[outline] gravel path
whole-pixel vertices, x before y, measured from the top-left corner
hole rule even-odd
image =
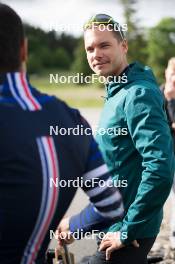
[[[161,226],[161,230],[154,245],[152,249],[151,254],[159,254],[163,256],[164,257],[164,261],[160,262],[160,264],[175,264],[175,251],[172,251],[170,248],[169,238],[170,228],[169,222],[170,214],[171,213],[170,210],[172,205],[171,204],[170,198],[169,198],[166,203],[164,207],[164,216],[163,221]]]

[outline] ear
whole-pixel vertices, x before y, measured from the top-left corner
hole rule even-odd
[[[21,63],[26,63],[27,62],[28,54],[28,42],[27,38],[25,38],[22,43],[21,46],[21,50],[20,55],[21,59]]]
[[[124,53],[127,54],[128,50],[128,45],[127,40],[123,40],[122,43],[122,48]]]

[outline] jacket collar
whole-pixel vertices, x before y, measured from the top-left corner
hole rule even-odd
[[[107,97],[106,97],[107,99],[112,96],[116,93],[125,85],[126,85],[126,83],[122,83],[121,81],[124,75],[127,77],[128,72],[130,68],[133,65],[131,64],[127,66],[120,74],[121,75],[115,76],[111,79],[110,78],[110,82],[106,84],[105,89],[106,87],[106,93]]]
[[[32,93],[33,89],[30,85],[27,75],[25,72],[14,72],[10,73],[0,74],[0,95],[4,97],[12,97],[18,104],[24,110],[28,110],[33,111],[42,109],[41,108],[41,106],[35,97]]]

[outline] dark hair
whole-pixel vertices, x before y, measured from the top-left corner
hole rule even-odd
[[[3,72],[7,72],[7,71],[11,72],[19,70],[20,64],[21,64],[20,57],[20,51],[21,45],[24,39],[24,30],[23,25],[21,19],[16,13],[15,11],[8,6],[4,4],[0,3],[0,71]]]
[[[119,23],[115,21],[112,17],[106,14],[96,14],[96,15],[90,18],[87,23],[85,23],[84,27],[84,31],[86,31],[88,29],[92,29],[96,27],[100,27],[102,24],[105,28],[106,27],[108,26],[110,30],[114,35],[118,41],[122,41],[126,39],[125,35],[122,28]]]

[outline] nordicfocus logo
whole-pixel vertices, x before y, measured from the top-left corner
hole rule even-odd
[[[97,75],[98,74],[93,74],[88,76],[83,73],[77,73],[74,75],[59,75],[58,73],[54,74],[50,73],[49,76],[49,83],[52,84],[85,84],[83,83],[89,84],[93,84],[97,82],[104,84],[114,82],[117,84],[123,83],[127,83],[128,81],[127,76],[124,72],[121,76],[110,76],[106,77]]]
[[[97,230],[92,230],[92,232],[83,232],[83,229],[80,229],[80,230],[73,232],[75,233],[69,232],[62,232],[60,233],[57,229],[55,232],[52,230],[50,230],[50,240],[54,239],[58,240],[59,239],[63,240],[65,239],[69,239],[67,240],[74,238],[72,239],[79,240],[84,238],[85,239],[96,239],[97,237],[102,240],[103,238],[111,235],[111,234],[115,236],[115,233],[118,239],[126,239],[128,238],[127,234],[128,233],[124,231],[122,232],[121,233],[120,237],[119,237],[117,232],[108,232],[107,234],[104,232]]]
[[[81,32],[82,34],[84,31],[84,27],[82,27],[82,23],[60,23],[60,21],[55,21],[55,20],[49,23],[47,22],[49,21],[43,21],[43,27],[46,28],[47,31],[55,31],[59,33],[61,32],[65,32],[73,34],[72,33],[72,32],[79,33]],[[127,32],[128,30],[128,26],[126,23],[120,24],[120,28],[116,25],[112,25],[113,29],[111,30],[111,24],[108,23],[110,22],[104,23],[106,22],[100,22],[102,23],[101,25],[99,21],[99,26],[97,23],[97,26],[101,32],[102,31],[107,30],[112,31],[117,31],[122,30],[123,32]],[[92,30],[96,28],[95,24],[93,27],[92,25]],[[87,22],[85,26],[88,26],[88,24]]]
[[[67,136],[73,135],[76,136],[80,136],[87,135],[85,136],[94,135],[101,135],[101,136],[105,135],[105,134],[110,136],[114,135],[119,136],[123,136],[128,135],[128,129],[125,127],[117,127],[119,128],[113,127],[105,128],[101,127],[92,129],[91,127],[85,127],[82,125],[77,125],[77,126],[73,128],[69,127],[68,128],[62,127],[57,126],[59,125],[53,126],[51,124],[50,128],[49,126],[50,130],[49,132],[50,136],[56,135]]]
[[[70,179],[66,180],[62,179],[61,181],[58,177],[55,181],[53,178],[50,178],[50,188],[56,187],[67,188],[72,188],[70,187],[79,188],[79,187],[82,188],[84,187],[89,188],[93,188],[98,187],[102,188],[106,187],[110,188],[115,187],[120,188],[124,188],[128,186],[127,180],[119,180],[111,179],[107,181],[97,178],[93,178],[89,180],[85,180],[83,177],[79,177],[79,178],[72,180]]]

